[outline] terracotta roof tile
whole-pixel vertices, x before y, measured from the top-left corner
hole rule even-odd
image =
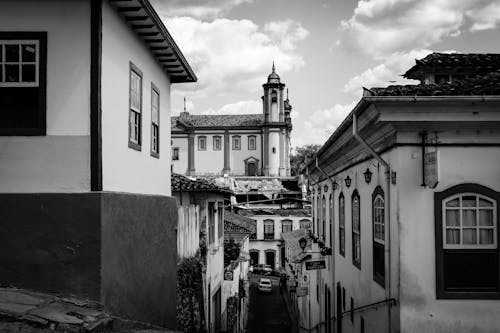
[[[224,211],[224,220],[225,222],[224,227],[225,231],[243,231],[240,229],[243,229],[250,233],[256,232],[256,221],[252,219],[229,211]],[[226,222],[228,222],[227,224],[226,226]]]
[[[485,75],[454,82],[455,83],[433,84],[405,85],[394,85],[383,88],[373,88],[365,90],[369,96],[453,96],[490,95],[500,95],[500,72],[496,72]]]
[[[210,127],[235,127],[258,126],[262,125],[264,122],[264,114],[253,114],[231,115],[187,115],[183,114],[176,117],[171,117],[171,121],[172,129],[182,129],[182,127],[193,127],[197,128]]]
[[[212,192],[231,193],[231,191],[227,189],[220,187],[209,181],[204,179],[192,179],[178,174],[172,173],[171,180],[171,188],[173,192],[185,191],[186,192]]]

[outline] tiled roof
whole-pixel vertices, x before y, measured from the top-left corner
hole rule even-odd
[[[241,232],[246,230],[246,232],[251,233],[256,232],[256,221],[252,219],[229,211],[224,211],[224,231],[226,232],[234,231]]]
[[[483,76],[479,76],[451,83],[446,83],[438,85],[434,84],[404,85],[394,85],[383,88],[373,88],[365,90],[365,95],[372,96],[451,96],[492,95],[500,95],[500,72],[495,72]]]
[[[424,59],[416,60],[416,64],[402,76],[413,79],[418,79],[421,73],[430,69],[434,70],[439,69],[470,69],[477,73],[485,73],[495,71],[500,69],[500,54],[482,54],[472,53],[468,54],[456,53],[435,53],[428,54]]]
[[[186,192],[215,192],[230,193],[231,191],[224,188],[220,187],[209,181],[204,179],[192,179],[178,174],[172,173],[171,180],[171,188],[173,192],[185,191]]]
[[[238,212],[242,215],[246,216],[265,215],[285,216],[304,217],[310,217],[309,209],[278,209],[266,208],[264,209],[242,209]]]
[[[282,238],[289,248],[290,254],[292,261],[300,260],[303,259],[305,252],[306,252],[312,249],[312,239],[309,234],[309,232],[304,229],[299,229],[288,232],[280,234]],[[299,241],[302,238],[306,238],[307,242],[306,248],[303,250],[300,248]]]
[[[176,128],[189,127],[201,128],[206,127],[244,127],[259,126],[264,123],[264,114],[253,114],[231,115],[195,115],[183,114],[177,117],[171,117],[171,121],[172,129]]]

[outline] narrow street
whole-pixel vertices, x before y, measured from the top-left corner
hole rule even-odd
[[[247,328],[247,333],[289,333],[291,330],[290,319],[283,299],[279,290],[279,281],[278,277],[270,277],[272,282],[272,293],[268,294],[260,293],[258,290],[258,284],[259,278],[264,276],[252,274],[250,278],[250,301],[249,314]]]

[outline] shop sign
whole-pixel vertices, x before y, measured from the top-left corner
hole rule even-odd
[[[435,189],[439,181],[439,153],[436,149],[436,151],[430,152],[425,153],[424,158],[424,168],[425,180],[424,178],[425,184],[431,189]]]
[[[305,264],[306,270],[314,270],[325,269],[326,267],[326,265],[325,260],[315,260],[313,261],[306,261]]]
[[[299,297],[303,297],[308,295],[308,287],[298,287],[296,291],[296,296]]]

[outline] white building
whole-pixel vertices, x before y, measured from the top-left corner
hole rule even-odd
[[[2,216],[2,271],[0,283],[64,294],[74,294],[103,302],[112,313],[167,326],[175,326],[175,307],[164,301],[176,293],[160,295],[149,289],[159,286],[169,291],[175,284],[175,238],[173,231],[176,218],[175,201],[170,197],[170,88],[172,83],[197,81],[195,75],[148,0],[115,1],[95,0],[61,1],[8,0],[0,2],[0,108],[2,115],[0,127],[0,201]],[[149,304],[146,310],[137,304]]]
[[[421,61],[406,74],[419,73],[420,78],[446,75],[453,82],[439,85],[427,84],[367,89],[364,96],[350,114],[319,151],[308,167],[314,211],[314,231],[321,238],[334,243],[334,277],[322,276],[317,284],[320,304],[329,303],[322,311],[331,307],[335,315],[332,324],[338,332],[497,332],[499,327],[500,295],[498,228],[500,193],[500,75],[496,73],[455,81],[452,77],[472,68],[492,68],[492,55],[454,55],[434,54]],[[336,295],[326,302],[323,288],[328,288]],[[319,331],[325,332],[326,321]]]
[[[289,154],[290,150],[290,134],[292,129],[290,113],[292,109],[287,96],[284,100],[284,90],[285,84],[281,83],[273,65],[272,72],[264,85],[263,108],[263,114],[231,115],[191,115],[187,112],[182,112],[179,117],[172,117],[172,138],[173,172],[181,174],[204,176],[222,175],[247,176],[290,176]]]

